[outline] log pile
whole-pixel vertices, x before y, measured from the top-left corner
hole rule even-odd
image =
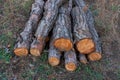
[[[88,61],[97,61],[101,59],[102,57],[101,52],[102,54],[101,43],[99,37],[96,30],[94,26],[94,20],[91,12],[88,7],[83,0],[35,0],[35,1],[32,5],[30,16],[30,17],[26,23],[25,28],[20,34],[20,36],[18,36],[17,42],[14,48],[14,51],[15,55],[20,56],[27,56],[29,53],[34,56],[40,56],[42,52],[45,47],[45,45],[49,45],[48,54],[48,61],[51,66],[56,66],[60,64],[61,58],[63,54],[64,56],[65,66],[66,70],[71,71],[72,71],[76,70],[77,66],[77,58],[80,63],[86,64],[90,62]],[[48,42],[49,42],[49,44],[45,44]],[[49,35],[50,33],[51,37]]]

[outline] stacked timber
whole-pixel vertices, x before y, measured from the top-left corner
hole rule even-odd
[[[14,51],[15,55],[20,56],[27,56],[29,53],[34,56],[40,56],[42,52],[45,48],[45,45],[49,45],[48,54],[48,63],[52,66],[57,66],[61,63],[61,59],[64,59],[65,63],[65,66],[66,70],[71,71],[75,71],[77,68],[77,59],[79,59],[78,61],[84,64],[90,63],[88,62],[91,61],[97,61],[101,59],[102,57],[101,53],[102,53],[101,43],[98,35],[96,30],[94,26],[94,19],[92,15],[92,13],[86,5],[84,1],[82,0],[35,0],[35,1],[32,5],[30,16],[30,17],[25,26],[25,29],[21,32],[16,44],[14,48]],[[45,43],[50,43],[48,44]]]

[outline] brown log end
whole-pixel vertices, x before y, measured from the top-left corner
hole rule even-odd
[[[102,55],[101,54],[97,52],[94,52],[88,55],[88,59],[91,61],[97,61],[101,59],[102,57]]]
[[[71,41],[68,39],[61,38],[56,40],[55,39],[54,46],[61,51],[67,51],[71,50],[73,46]]]
[[[30,53],[34,56],[40,56],[42,52],[43,48],[43,43],[37,40],[34,40],[32,44],[31,43]]]
[[[40,56],[40,55],[42,51],[36,48],[32,48],[31,47],[30,52],[33,56]]]
[[[20,56],[27,56],[28,52],[28,49],[24,48],[16,48],[14,51],[15,55]]]
[[[94,51],[95,49],[95,45],[93,41],[94,40],[87,38],[89,39],[84,39],[80,40],[77,44],[77,48],[80,53],[83,54],[88,54]]]
[[[66,64],[65,65],[66,70],[71,71],[75,71],[77,67],[75,63],[71,62],[70,62]]]
[[[60,62],[60,60],[58,58],[54,57],[50,57],[48,60],[48,61],[51,66],[57,66]]]

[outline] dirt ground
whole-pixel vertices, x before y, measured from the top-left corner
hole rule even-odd
[[[33,2],[33,0],[0,0],[0,80],[120,80],[120,0],[86,0],[90,8],[93,13],[95,20],[95,27],[98,32],[99,35],[102,42],[103,54],[102,53],[103,58],[100,61],[92,62],[86,65],[84,65],[78,62],[78,66],[77,70],[73,72],[69,72],[65,70],[64,65],[64,61],[62,61],[60,65],[56,67],[52,67],[48,64],[47,57],[47,50],[44,50],[43,54],[39,57],[34,57],[30,55],[26,57],[17,57],[13,54],[13,50],[14,46],[17,36],[24,28],[24,26],[29,17],[29,13],[30,11],[31,5]]]

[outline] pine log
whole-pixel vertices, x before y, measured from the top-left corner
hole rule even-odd
[[[53,27],[53,25],[57,17],[58,12],[58,8],[64,3],[68,0],[47,0],[44,8],[45,11],[43,17],[39,23],[38,28],[35,35],[36,38],[33,42],[31,46],[30,53],[35,56],[40,56],[41,53],[45,45],[45,40],[49,33]]]
[[[53,30],[53,33],[54,43],[53,43],[55,47],[61,51],[68,51],[72,49],[73,45],[72,38],[71,26],[71,22],[70,13],[69,6],[70,5],[66,4],[62,6],[61,7],[59,10],[59,14],[55,24],[55,26]]]
[[[92,37],[88,27],[86,17],[83,10],[78,7],[74,7],[76,8],[73,8],[72,13],[73,21],[74,29],[73,27],[74,31],[74,34],[73,32],[74,36],[74,40],[77,50],[82,54],[88,54],[94,51],[95,49],[95,45],[92,39]]]
[[[77,67],[77,61],[76,54],[74,50],[70,50],[70,51],[65,52],[64,56],[65,60],[65,66],[66,70],[71,71],[75,71]]]
[[[88,62],[87,58],[86,58],[85,54],[79,54],[79,61],[84,64],[87,64]]]
[[[79,6],[80,7],[84,10],[87,18],[88,26],[92,35],[95,45],[96,50],[90,54],[88,55],[88,59],[91,61],[96,61],[101,59],[102,57],[102,53],[101,55],[102,51],[101,42],[99,38],[99,36],[96,30],[94,25],[94,21],[92,13],[86,5],[84,1],[82,0],[76,0]]]
[[[61,53],[59,50],[54,47],[52,39],[50,43],[49,50],[48,61],[51,66],[55,66],[59,65],[60,61]]]
[[[36,30],[37,24],[42,15],[43,11],[44,1],[42,0],[35,0],[35,3],[32,4],[31,12],[30,17],[25,26],[25,30],[24,28],[23,32],[21,32],[19,37],[17,43],[14,48],[14,53],[18,56],[26,56],[28,54],[31,42],[32,42],[32,36],[33,38],[32,33]]]

